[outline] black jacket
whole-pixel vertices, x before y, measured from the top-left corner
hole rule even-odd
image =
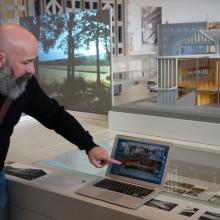
[[[58,104],[55,100],[48,97],[43,91],[40,87],[34,76],[29,81],[26,89],[24,93],[18,98],[12,102],[10,107],[0,127],[0,170],[3,168],[5,159],[6,158],[10,142],[10,138],[13,132],[14,127],[18,122],[21,116],[22,112],[35,118],[46,127],[50,129],[54,129],[57,133],[61,135],[69,141],[79,147],[79,149],[88,151],[97,145],[93,141],[92,136],[86,131],[83,128],[75,118],[65,111],[63,107]],[[6,98],[0,94],[0,108],[1,108]]]

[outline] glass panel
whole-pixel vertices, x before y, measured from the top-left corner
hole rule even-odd
[[[20,17],[24,17],[25,15],[25,11],[21,10],[18,11],[18,16]]]
[[[172,152],[172,156],[169,164],[163,191],[161,194],[183,199],[185,198],[188,201],[192,201],[197,204],[201,202],[210,206],[217,207],[220,203],[219,199],[220,187],[220,173],[219,154],[209,151],[204,151],[203,146],[200,149],[199,144],[187,145],[173,143]],[[37,163],[43,166],[50,167],[54,169],[61,169],[67,171],[76,171],[101,176],[105,176],[106,167],[100,169],[96,169],[90,165],[84,153],[78,150],[76,151],[67,152]],[[104,147],[109,154],[111,154],[114,138],[112,138],[98,143],[100,146]]]
[[[115,48],[112,49],[113,53],[114,55],[115,53]]]
[[[35,3],[35,15],[38,16],[41,14],[41,2],[39,1],[35,1],[34,5]]]
[[[116,38],[112,37],[112,43],[115,43],[115,39]]]
[[[60,8],[56,5],[56,13],[60,12]]]
[[[121,43],[122,43],[122,27],[120,25],[118,28],[118,42]]]
[[[72,8],[72,1],[70,0],[69,1],[67,0],[66,5],[67,8]]]
[[[90,9],[90,2],[85,2],[85,9]]]
[[[25,0],[18,0],[18,5],[25,5]]]
[[[13,5],[14,3],[14,1],[12,0],[8,0],[6,1],[7,5]]]
[[[216,53],[216,49],[214,45],[210,45],[212,46],[209,46],[209,53]]]
[[[11,19],[15,18],[14,14],[14,10],[8,10],[7,13],[7,18]]]
[[[93,9],[98,9],[98,3],[97,2],[93,2]]]
[[[118,4],[118,21],[122,21],[122,5],[120,4]]]
[[[75,3],[75,7],[76,9],[80,9],[81,7],[81,2],[80,1],[76,1]]]

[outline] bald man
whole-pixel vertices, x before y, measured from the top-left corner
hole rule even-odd
[[[4,169],[4,163],[8,150],[11,136],[14,128],[23,112],[33,117],[49,129],[52,129],[72,143],[78,146],[80,150],[85,150],[88,155],[89,160],[95,167],[100,168],[109,163],[121,164],[120,162],[110,158],[105,150],[95,144],[91,135],[86,131],[83,128],[76,119],[67,112],[53,99],[50,98],[43,92],[34,76],[35,72],[34,62],[38,54],[38,43],[35,37],[29,32],[20,26],[15,24],[7,24],[0,27],[0,105],[1,111],[7,103],[11,103],[0,125],[0,219],[3,220],[7,219],[7,196]]]

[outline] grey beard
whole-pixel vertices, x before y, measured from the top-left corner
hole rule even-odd
[[[0,92],[1,94],[14,100],[20,96],[25,90],[29,79],[31,78],[31,76],[30,74],[26,74],[18,79],[14,78],[9,64],[5,64],[1,69],[0,67]]]

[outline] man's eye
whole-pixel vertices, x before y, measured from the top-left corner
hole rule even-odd
[[[32,62],[23,62],[24,65],[27,65]]]
[[[27,60],[22,62],[23,65],[27,65],[34,62],[34,58],[33,60]]]

